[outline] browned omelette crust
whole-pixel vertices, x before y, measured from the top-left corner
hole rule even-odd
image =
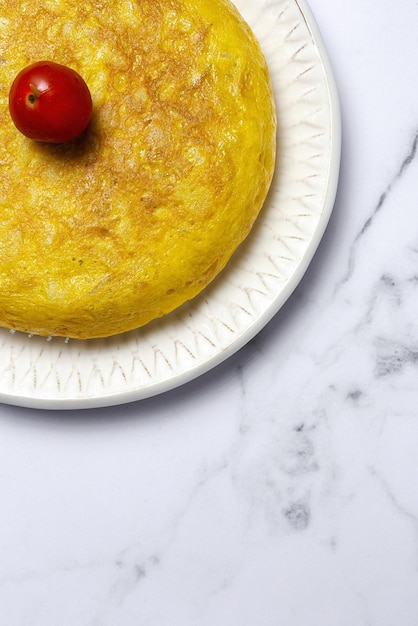
[[[130,330],[170,311],[198,293],[222,269],[240,242],[246,237],[262,205],[272,177],[275,149],[275,114],[266,64],[252,33],[227,0],[136,0],[80,2],[71,0],[9,1],[0,4],[0,325],[42,335],[59,335],[83,338],[105,336]],[[87,133],[76,142],[57,146],[36,143],[22,136],[12,124],[7,108],[8,91],[13,78],[26,64],[47,59],[68,65],[83,75],[93,95],[94,115]]]

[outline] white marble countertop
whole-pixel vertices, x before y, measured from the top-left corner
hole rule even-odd
[[[0,405],[0,622],[6,626],[410,626],[418,625],[418,344],[417,321],[418,289],[418,94],[416,86],[418,3],[414,0],[396,3],[385,0],[309,0],[333,65],[341,100],[343,141],[340,184],[332,219],[311,266],[289,301],[259,335],[230,359],[197,380],[164,395],[124,406],[86,411],[53,412]]]

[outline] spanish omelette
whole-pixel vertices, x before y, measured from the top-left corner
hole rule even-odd
[[[81,338],[105,337],[136,328],[168,313],[196,295],[216,277],[249,232],[263,204],[271,182],[275,162],[276,128],[275,108],[267,65],[252,31],[229,0],[88,0],[81,4],[77,0],[1,1],[0,24],[0,326],[35,334]],[[74,142],[59,145],[38,143],[21,135],[10,119],[7,105],[9,88],[16,74],[25,66],[45,58],[74,68],[88,84],[93,98],[93,117],[85,134]]]

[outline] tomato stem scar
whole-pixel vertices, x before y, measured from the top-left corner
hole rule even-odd
[[[41,94],[41,93],[37,87],[32,83],[29,84],[32,93],[35,98],[39,98]],[[32,99],[29,100],[32,102]],[[30,96],[29,97],[30,99]]]

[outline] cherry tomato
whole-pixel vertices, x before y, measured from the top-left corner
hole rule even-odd
[[[9,95],[9,108],[12,119],[15,125],[25,136],[42,142],[59,143],[70,141],[79,136],[86,128],[90,119],[92,111],[92,101],[89,89],[83,78],[71,68],[49,61],[40,61],[25,68],[18,74],[12,84]]]

